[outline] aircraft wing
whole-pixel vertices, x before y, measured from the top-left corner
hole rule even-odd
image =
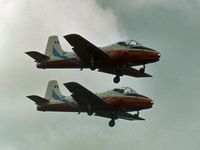
[[[110,67],[102,68],[101,67],[98,71],[112,74],[116,75],[116,67],[119,67],[117,63],[116,65],[116,61],[115,63],[112,58],[103,51],[87,40],[85,39],[81,36],[77,34],[70,34],[63,37],[69,42],[69,43],[73,48],[74,52],[78,55],[79,58],[85,62],[85,63],[90,65],[93,58],[94,63],[96,64],[100,64],[109,62]],[[136,69],[129,67],[121,67],[120,70],[122,75],[126,75],[136,77],[152,77],[151,75],[144,73],[143,73]]]
[[[99,63],[112,61],[112,58],[99,48],[97,47],[93,44],[81,36],[77,34],[70,34],[63,37],[69,42],[69,43],[73,48],[74,52],[78,55],[79,58],[85,62],[85,63],[90,64],[92,58],[94,59],[94,63]]]
[[[49,100],[48,100],[36,95],[31,95],[26,97],[30,99],[33,101],[38,105],[41,105],[49,102]]]
[[[112,118],[115,117],[113,118],[118,119],[121,118],[119,119],[132,120],[146,120],[142,118],[137,115],[138,114],[133,115],[129,113],[125,112],[97,112],[96,111],[95,116],[98,116],[108,118]]]
[[[99,97],[81,85],[75,82],[67,82],[69,83],[64,83],[65,87],[73,94],[71,95],[78,104],[83,107],[88,107],[88,105],[95,106],[104,105],[108,104]]]
[[[152,77],[152,76],[146,73],[143,73],[138,70],[134,68],[128,67],[122,67],[120,68],[120,72],[122,75],[126,75],[136,77]],[[116,68],[114,67],[108,67],[104,68],[101,68],[97,71],[102,72],[116,75]]]

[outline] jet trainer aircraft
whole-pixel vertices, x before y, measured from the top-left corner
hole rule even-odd
[[[46,68],[80,68],[81,70],[84,68],[89,68],[92,70],[98,69],[98,71],[102,72],[116,75],[113,80],[116,83],[120,82],[120,76],[126,75],[136,77],[151,77],[151,75],[145,73],[145,65],[149,63],[153,63],[154,62],[159,61],[160,56],[159,52],[150,48],[142,46],[139,42],[132,40],[122,41],[103,47],[98,47],[88,41],[81,36],[77,34],[70,34],[63,37],[69,42],[69,44],[74,48],[72,48],[75,53],[71,52],[67,52],[62,49],[60,45],[59,40],[57,36],[53,36],[49,37],[46,49],[45,54],[42,54],[36,51],[32,51],[26,52],[29,56],[33,58],[37,63],[37,67],[45,69]],[[142,65],[143,67],[138,70],[134,68],[130,68],[133,66],[137,66]]]
[[[60,91],[57,81],[53,80],[48,83],[46,94],[44,98],[36,95],[31,95],[27,97],[36,103],[38,111],[50,111],[73,112],[79,112],[77,113],[85,112],[89,115],[93,115],[103,117],[110,118],[109,125],[112,128],[115,124],[115,119],[138,120],[145,120],[139,117],[139,111],[145,109],[151,108],[153,104],[153,100],[145,96],[138,94],[132,89],[128,87],[120,88],[116,88],[112,90],[97,94],[95,94],[90,91],[78,83],[72,82],[64,83],[65,87],[72,93],[71,96],[63,96]],[[135,115],[127,113],[131,111],[137,111]]]

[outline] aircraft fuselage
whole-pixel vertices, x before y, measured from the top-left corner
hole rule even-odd
[[[157,51],[153,50],[135,50],[131,49],[133,50],[114,50],[104,51],[118,64],[116,65],[124,66],[122,65],[130,66],[134,66],[143,65],[154,62],[159,61],[160,55],[161,54]],[[37,63],[37,67],[45,69],[46,68],[90,68],[90,65],[81,60],[78,56],[74,54],[74,57],[67,57],[67,54],[65,58],[51,59],[43,61],[39,63]],[[98,63],[94,65],[96,68],[100,68],[104,66],[100,65],[99,66]],[[106,62],[108,63],[104,65],[110,65],[110,62]]]
[[[106,107],[104,106],[97,107],[99,106],[92,107],[91,105],[91,109],[93,112],[108,111],[112,111],[116,112],[122,110],[127,112],[132,111],[139,111],[143,109],[147,109],[152,108],[153,102],[150,98],[142,96],[107,96],[103,97],[100,97],[108,104]],[[85,108],[81,108],[76,102],[77,107],[75,108],[69,104],[64,102],[62,103],[48,103],[37,107],[37,110],[42,111],[53,111],[72,112],[77,112],[77,108],[78,108],[78,112],[85,112],[89,111]]]

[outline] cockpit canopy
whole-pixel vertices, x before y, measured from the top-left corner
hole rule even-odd
[[[117,43],[119,45],[132,48],[133,47],[143,46],[140,44],[140,43],[134,40],[129,40],[125,41],[121,41]]]
[[[126,95],[135,94],[137,93],[137,92],[129,87],[123,87],[121,88],[116,88],[112,90],[119,93]]]

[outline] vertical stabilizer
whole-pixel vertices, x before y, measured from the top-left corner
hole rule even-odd
[[[58,36],[57,36],[53,35],[55,36],[50,36],[48,39],[47,45],[46,48],[45,55],[49,56],[50,57],[60,57],[65,54],[67,53],[62,49],[62,48],[59,41]]]
[[[46,98],[49,102],[54,101],[60,102],[68,104],[74,108],[78,109],[76,104],[74,102],[74,100],[73,100],[68,97],[62,95],[59,88],[58,83],[56,80],[53,80],[49,81],[47,88],[47,90],[45,96],[45,100]]]
[[[59,88],[58,83],[56,80],[52,80],[50,81],[49,82],[47,88],[47,90],[45,95],[45,99],[52,100],[52,99],[57,100],[59,100],[64,97],[61,93]]]

